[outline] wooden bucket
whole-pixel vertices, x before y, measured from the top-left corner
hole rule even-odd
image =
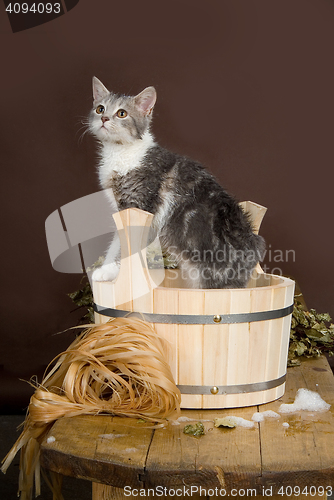
[[[177,270],[165,270],[165,277],[161,283],[157,276],[162,271],[148,270],[146,258],[146,245],[148,232],[153,215],[137,209],[128,209],[113,215],[121,241],[122,261],[118,277],[112,282],[93,282],[93,291],[95,303],[95,318],[97,323],[105,322],[111,317],[126,316],[129,312],[139,312],[138,316],[150,322],[160,336],[167,340],[167,358],[176,383],[181,391],[181,408],[224,408],[256,405],[275,400],[284,394],[292,308],[294,293],[294,282],[289,279],[264,273],[258,265],[246,289],[186,289]],[[254,227],[257,232],[266,209],[251,202],[243,202],[244,208],[250,212]]]

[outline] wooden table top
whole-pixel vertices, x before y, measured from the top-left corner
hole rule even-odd
[[[206,434],[199,438],[183,434],[183,429],[187,422],[151,430],[148,424],[132,419],[107,416],[85,416],[59,419],[48,434],[56,439],[48,444],[46,438],[41,447],[41,463],[45,468],[67,475],[83,478],[117,487],[146,488],[162,485],[175,488],[190,485],[212,488],[256,488],[258,494],[262,494],[262,489],[273,487],[276,493],[281,486],[318,487],[334,486],[334,378],[326,358],[304,360],[300,366],[288,369],[285,395],[279,400],[265,405],[225,410],[182,410],[182,415],[204,423]],[[332,405],[329,411],[320,413],[303,412],[287,415],[281,415],[280,419],[268,418],[251,429],[240,427],[232,429],[214,428],[213,418],[234,415],[250,420],[255,412],[270,410],[277,411],[281,403],[293,403],[298,388],[306,388],[318,392],[324,400]],[[288,422],[290,427],[284,427],[282,422]]]

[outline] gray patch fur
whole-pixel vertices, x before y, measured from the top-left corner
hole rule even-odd
[[[185,157],[170,152],[155,144],[147,149],[146,153],[135,166],[123,174],[111,169],[108,179],[103,187],[112,189],[119,210],[135,207],[155,214],[154,225],[160,237],[162,248],[176,259],[182,272],[186,274],[192,286],[199,288],[240,288],[245,287],[256,264],[264,256],[265,246],[263,238],[254,234],[248,216],[242,209],[234,198],[227,193],[201,164]],[[124,148],[141,140],[144,134],[148,134],[153,106],[149,111],[138,108],[138,96],[134,97],[119,96],[109,93],[98,103],[106,106],[106,116],[115,121],[110,137],[102,137],[94,131],[96,120],[95,111],[96,101],[91,115],[91,130],[102,143],[102,148],[111,142],[117,145],[123,144]],[[128,116],[126,121],[115,120],[114,115],[118,108],[126,109]],[[152,86],[147,93],[152,98]]]

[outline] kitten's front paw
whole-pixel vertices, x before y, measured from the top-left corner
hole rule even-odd
[[[92,275],[92,280],[95,281],[113,281],[117,276],[119,272],[120,267],[118,263],[113,263],[107,264],[100,267],[95,270]]]

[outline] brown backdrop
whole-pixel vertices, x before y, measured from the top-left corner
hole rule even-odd
[[[1,261],[3,294],[1,320],[1,402],[3,411],[19,411],[28,404],[29,386],[18,380],[41,372],[47,363],[67,346],[74,336],[73,332],[57,333],[76,323],[79,313],[71,313],[73,306],[66,293],[78,288],[80,276],[57,273],[52,269],[45,240],[44,224],[48,215],[62,205],[98,190],[94,141],[89,135],[79,141],[82,116],[87,116],[91,103],[91,79],[94,74],[115,92],[135,93],[152,84],[158,91],[153,130],[160,144],[203,162],[239,200],[248,199],[269,207],[261,231],[271,250],[294,250],[296,257],[285,262],[266,262],[270,269],[277,266],[298,280],[309,306],[334,314],[333,299],[333,153],[334,79],[333,59],[334,37],[334,3],[330,0],[232,0],[114,2],[109,0],[81,0],[75,8],[63,16],[42,26],[13,34],[3,7],[0,20],[1,86],[2,227]]]

